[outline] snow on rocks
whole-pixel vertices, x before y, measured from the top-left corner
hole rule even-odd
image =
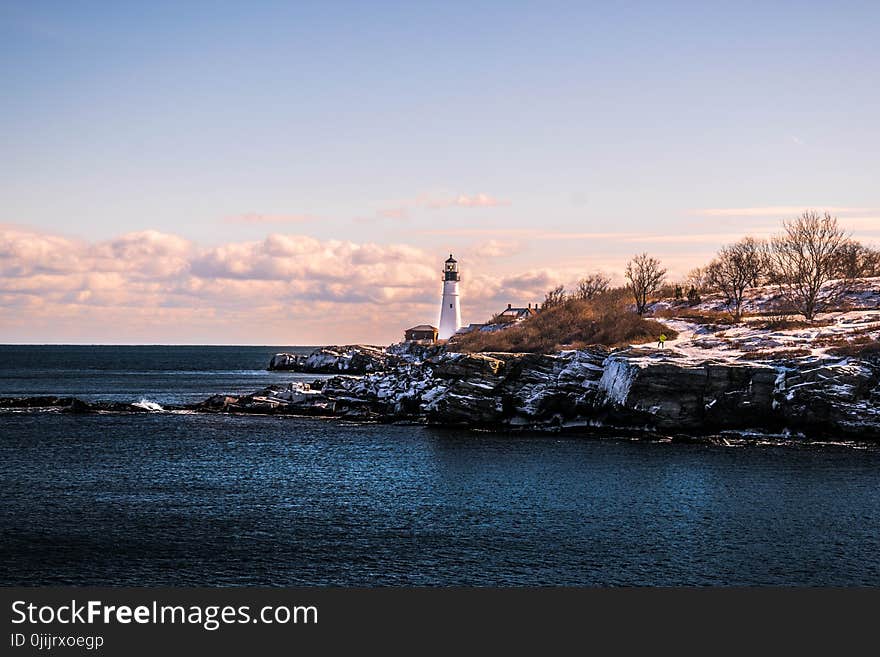
[[[389,364],[390,359],[397,363],[400,359],[389,355],[384,348],[368,345],[347,345],[343,346],[331,346],[319,348],[308,354],[279,353],[274,355],[268,367],[269,370],[281,370],[314,373],[345,373],[359,375],[384,370]]]
[[[251,395],[216,395],[198,404],[164,409],[203,412],[331,416],[361,421],[408,422],[490,429],[558,429],[576,427],[593,430],[709,434],[728,431],[820,435],[837,439],[880,439],[880,359],[858,358],[790,359],[768,363],[722,358],[698,358],[674,349],[608,349],[595,348],[548,354],[439,354],[421,362],[409,362],[363,376],[339,375],[308,384],[299,381],[269,387]],[[148,404],[89,404],[66,398],[35,398],[19,400],[0,400],[0,408],[54,407],[70,411],[160,412]]]
[[[861,310],[872,309],[880,309],[880,276],[849,281],[833,280],[825,283],[819,297],[820,303],[828,306]],[[784,297],[777,286],[767,285],[747,290],[744,298],[743,309],[745,313],[762,313],[778,311],[786,305]],[[705,295],[701,303],[694,307],[699,310],[706,310],[723,312],[728,310],[724,297],[719,293]],[[664,308],[670,308],[669,302],[658,302],[664,304]]]
[[[629,393],[640,367],[637,363],[624,358],[614,357],[609,357],[605,362],[602,376],[599,382],[599,388],[604,391],[610,401],[617,404],[622,405],[626,403]]]
[[[319,391],[311,389],[311,386],[307,383],[297,381],[289,383],[286,388],[279,390],[271,390],[267,396],[273,399],[293,403],[300,403],[315,398],[316,395],[320,395]]]
[[[662,349],[642,344],[612,351],[601,347],[544,354],[485,353],[481,354],[447,353],[441,348],[413,349],[399,345],[380,351],[381,365],[359,377],[337,376],[324,382],[319,396],[334,415],[384,421],[413,421],[439,425],[494,428],[610,427],[669,432],[756,431],[773,434],[822,432],[847,437],[880,436],[880,362],[835,356],[833,348],[851,339],[880,339],[880,307],[870,307],[875,293],[863,289],[857,297],[862,306],[843,308],[821,315],[812,325],[768,322],[766,317],[752,317],[738,324],[710,324],[681,317],[660,319],[679,334]],[[350,346],[321,349],[310,365],[347,375],[358,372]],[[755,294],[752,300],[756,307],[772,302],[772,295]],[[312,409],[316,404],[307,398],[298,404]]]
[[[677,338],[666,342],[666,353],[655,357],[676,357],[688,359],[695,363],[710,359],[725,362],[794,360],[814,361],[833,358],[833,348],[860,340],[880,340],[880,278],[868,278],[842,286],[841,281],[833,281],[826,285],[824,295],[827,301],[835,300],[828,311],[819,314],[811,324],[779,321],[779,291],[771,286],[750,289],[747,294],[743,310],[752,314],[736,324],[701,323],[686,319],[688,314],[709,311],[724,313],[727,309],[720,295],[712,295],[692,308],[680,303],[659,302],[652,307],[657,311],[678,312],[684,317],[657,317],[664,323],[678,332]],[[778,317],[774,326],[773,317]]]

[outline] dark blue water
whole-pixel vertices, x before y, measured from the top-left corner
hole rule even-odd
[[[862,446],[754,445],[724,447],[539,435],[513,435],[441,431],[405,426],[355,425],[315,419],[158,414],[77,416],[52,413],[0,413],[0,584],[283,585],[682,585],[879,585],[880,573],[880,449]],[[89,363],[87,352],[56,348],[57,370],[43,358],[34,358],[34,374],[17,358],[12,380],[0,372],[0,395],[9,394],[22,381],[54,394],[51,380],[65,381],[67,395],[102,392],[102,380],[123,381],[121,394],[133,398],[213,393],[190,377],[246,388],[265,374],[236,381],[234,371],[257,372],[242,364],[251,357],[255,369],[266,359],[245,347],[228,362],[212,361],[216,370],[197,368],[227,348],[162,348],[101,348],[94,362],[119,362],[118,370],[72,367],[73,360]],[[182,390],[156,390],[157,381],[182,383]]]
[[[29,346],[0,345],[0,396],[75,395],[84,400],[137,401],[144,399],[161,404],[174,404],[198,401],[218,392],[248,393],[271,384],[296,379],[310,380],[323,377],[312,375],[297,375],[269,372],[266,368],[273,354],[284,351],[308,354],[314,347],[267,346],[263,347],[219,346],[65,346],[51,345]]]

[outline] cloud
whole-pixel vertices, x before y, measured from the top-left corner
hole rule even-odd
[[[681,234],[630,232],[584,232],[550,231],[535,229],[512,230],[496,229],[437,229],[417,232],[423,235],[448,236],[498,236],[518,237],[520,241],[515,242],[491,239],[481,244],[490,253],[501,245],[521,245],[521,240],[536,241],[578,241],[624,243],[636,242],[655,243],[716,243],[725,241],[736,240],[742,237],[743,233],[697,233]]]
[[[188,270],[194,247],[189,241],[177,236],[150,230],[126,234],[113,240],[95,245],[85,250],[82,256],[92,271],[122,272],[129,276],[145,279],[165,279],[182,275]]]
[[[358,223],[371,223],[384,220],[399,221],[407,221],[410,217],[410,207],[406,205],[400,205],[393,207],[381,208],[375,211],[372,215],[356,217],[354,221]]]
[[[379,220],[404,220],[409,219],[413,212],[423,209],[435,210],[457,208],[488,208],[510,206],[510,202],[485,193],[470,194],[433,195],[429,194],[421,194],[415,198],[396,201],[388,207],[378,209],[372,215],[359,217],[354,220],[362,223]]]
[[[0,341],[64,340],[108,341],[154,340],[141,334],[145,316],[174,316],[174,325],[156,329],[164,334],[176,329],[179,335],[190,335],[197,328],[214,336],[213,341],[228,342],[224,334],[232,326],[246,326],[258,333],[264,325],[287,325],[289,329],[307,324],[312,332],[293,341],[322,342],[347,334],[354,340],[398,333],[396,323],[406,324],[414,308],[428,308],[432,316],[436,302],[443,257],[406,245],[384,245],[334,240],[318,240],[307,236],[274,234],[260,241],[228,243],[206,248],[175,235],[152,231],[130,233],[111,240],[90,243],[13,227],[0,226],[0,304],[10,312],[0,312]],[[341,317],[374,317],[375,325],[354,320],[346,330],[334,328]],[[203,322],[207,315],[218,319],[212,327]],[[391,319],[378,322],[383,312]]]
[[[485,208],[507,206],[511,205],[510,201],[500,199],[484,193],[473,194],[475,195],[460,194],[452,198],[425,200],[421,203],[429,208],[436,209],[455,207],[470,208]]]
[[[399,207],[389,208],[377,211],[377,217],[386,219],[401,220],[409,218],[409,209],[404,206]]]
[[[299,215],[247,213],[246,214],[236,215],[225,218],[224,222],[234,224],[298,224],[314,222],[319,220],[317,217],[305,214]]]
[[[877,209],[867,208],[824,206],[807,204],[798,206],[772,206],[737,208],[706,208],[689,210],[689,214],[697,216],[724,217],[765,217],[784,218],[799,215],[805,210],[817,208],[821,211],[826,211],[832,214],[839,215],[859,214],[879,211]]]
[[[447,254],[407,245],[325,239],[278,232],[259,240],[203,245],[174,234],[151,230],[128,233],[109,240],[86,241],[16,226],[0,225],[0,342],[131,342],[289,344],[370,341],[380,344],[399,339],[403,327],[438,320],[442,266]],[[658,256],[675,276],[705,262],[718,247],[742,235],[716,220],[701,222],[700,232],[639,233],[633,232],[570,232],[535,229],[504,230],[491,228],[425,232],[474,236],[455,251],[461,263],[464,320],[483,321],[508,303],[523,304],[543,301],[545,292],[559,284],[569,286],[586,272],[601,268],[618,277],[627,258],[645,249]],[[880,215],[874,213],[840,219],[846,228],[862,228],[855,236],[880,235]],[[503,259],[527,245],[534,256],[537,266],[522,269],[502,268]],[[574,249],[562,249],[562,241],[573,242]]]
[[[522,244],[516,241],[502,240],[491,240],[478,243],[470,247],[467,251],[468,256],[475,259],[481,259],[496,258],[504,256],[509,256],[521,252],[522,248]]]
[[[207,248],[176,235],[151,230],[125,234],[110,240],[87,242],[16,227],[0,226],[0,341],[94,342],[123,343],[141,342],[200,343],[309,344],[363,340],[385,343],[398,339],[403,328],[414,323],[437,321],[441,287],[440,274],[445,256],[408,245],[314,239],[304,235],[272,234],[262,240],[231,242]],[[505,303],[539,302],[546,290],[564,280],[567,274],[541,268],[508,276],[480,273],[477,262],[493,253],[501,255],[514,244],[490,241],[460,258],[467,277],[465,284],[467,321],[483,321]]]
[[[75,241],[61,236],[47,235],[12,226],[0,226],[0,279],[28,276],[69,272],[78,270],[79,262],[75,254],[82,249],[83,245]]]
[[[430,268],[431,256],[418,249],[403,245],[360,244],[346,241],[320,241],[311,237],[274,234],[259,242],[232,243],[206,250],[194,259],[191,272],[197,278],[207,280],[274,281],[284,283],[284,293],[289,296],[312,300],[321,299],[339,302],[389,301],[394,299],[417,298],[431,281],[439,276],[440,263]]]
[[[840,223],[843,225],[844,229],[853,230],[861,234],[875,236],[880,234],[880,215],[869,216],[849,217],[841,219]]]
[[[531,237],[539,232],[533,229],[491,228],[444,228],[442,229],[427,229],[415,231],[418,235],[435,236],[451,236],[456,237],[481,236]]]

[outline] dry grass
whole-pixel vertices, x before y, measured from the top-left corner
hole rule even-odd
[[[763,330],[789,330],[814,328],[832,325],[834,322],[830,320],[813,320],[812,322],[802,319],[798,319],[792,316],[782,315],[778,316],[769,316],[759,320],[749,322],[749,326]]]
[[[866,357],[880,357],[880,340],[867,335],[862,335],[850,340],[842,340],[836,345],[829,348],[826,353],[844,357],[848,356],[865,358]]]
[[[460,337],[448,348],[463,352],[507,352],[552,353],[562,349],[581,348],[593,345],[616,347],[637,343],[657,341],[659,335],[664,332],[669,339],[674,339],[677,334],[674,330],[654,320],[640,317],[629,308],[630,300],[616,289],[591,300],[571,300],[558,306],[547,308],[537,315],[506,329],[493,332],[475,331]]]
[[[654,316],[660,318],[671,318],[683,320],[706,326],[728,326],[737,324],[729,312],[712,310],[700,309],[680,305],[667,309],[659,310],[654,313]]]
[[[760,360],[779,360],[804,357],[810,355],[812,351],[806,348],[792,348],[790,349],[766,350],[757,350],[743,353],[739,358],[743,360],[757,361]]]

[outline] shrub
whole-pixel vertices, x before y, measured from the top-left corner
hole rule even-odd
[[[721,311],[698,309],[687,307],[674,307],[664,310],[659,310],[654,313],[655,317],[680,319],[706,326],[712,326],[723,325],[728,326],[736,324],[732,316],[726,311]]]
[[[810,349],[804,348],[790,348],[792,349],[768,350],[757,350],[745,353],[740,356],[740,359],[753,361],[764,360],[780,360],[808,356],[812,353]]]
[[[829,326],[834,323],[829,320],[817,320],[810,322],[790,316],[782,315],[772,315],[760,320],[751,322],[748,325],[763,330],[788,330],[814,328],[824,326]]]
[[[544,309],[539,313],[507,329],[491,332],[475,331],[462,336],[449,348],[464,352],[515,352],[552,353],[565,348],[580,348],[591,345],[600,345],[615,347],[636,343],[656,341],[662,332],[671,340],[677,335],[675,331],[657,321],[641,317],[632,311],[626,299],[627,290],[615,289],[589,300],[573,299]]]
[[[828,353],[837,356],[845,357],[847,356],[865,358],[875,358],[880,357],[880,340],[871,337],[866,335],[833,347],[828,349]]]

